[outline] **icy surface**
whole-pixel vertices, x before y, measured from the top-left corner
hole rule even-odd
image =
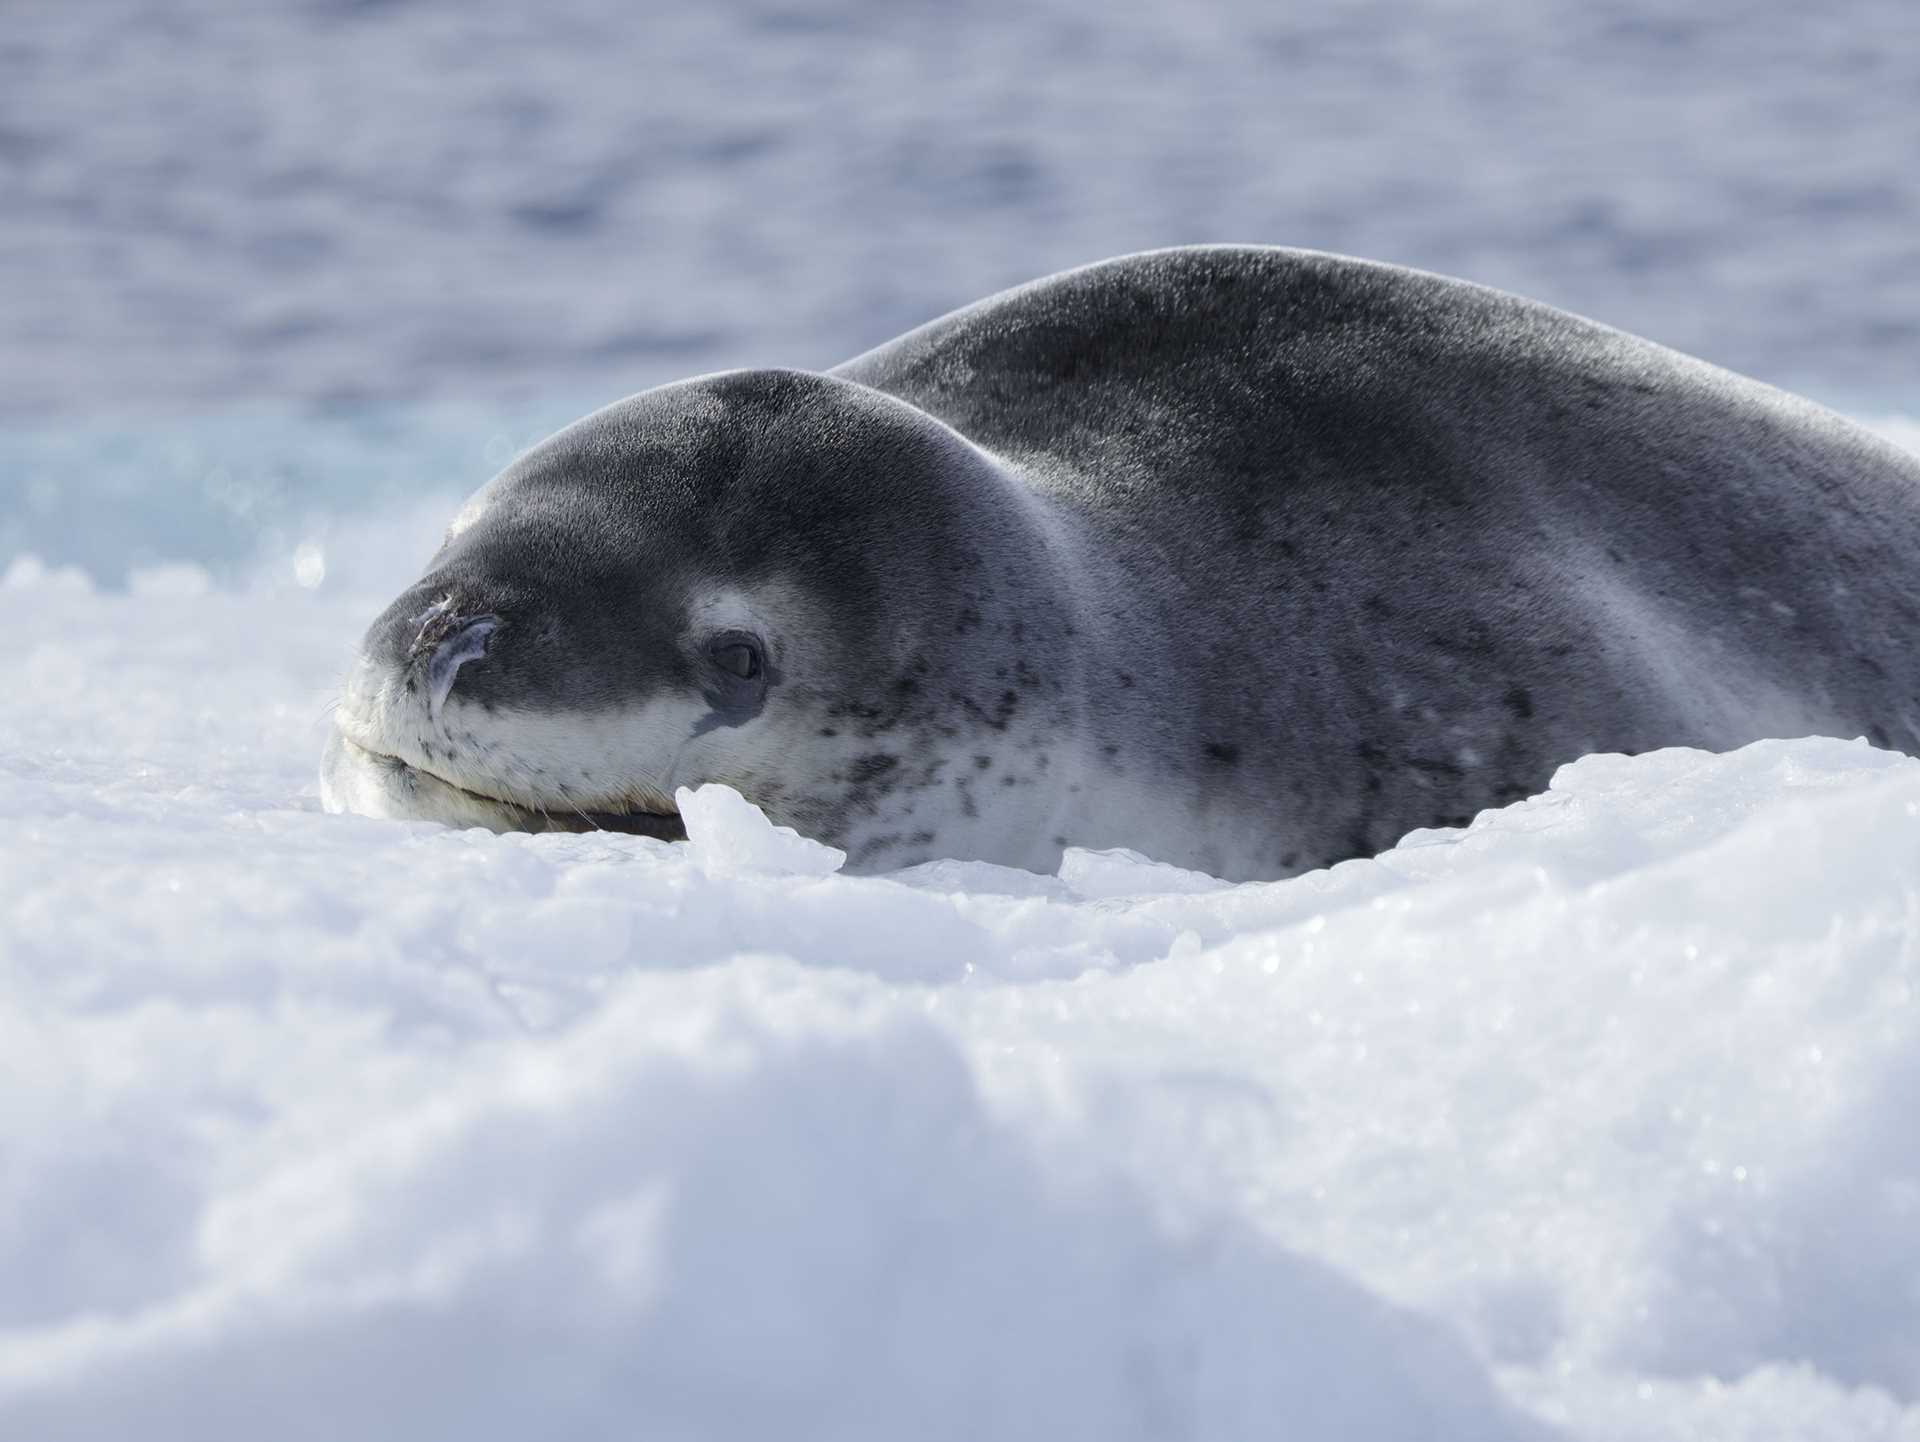
[[[320,814],[313,775],[329,697],[357,631],[410,575],[452,501],[330,518],[239,571],[119,558],[127,583],[18,554],[0,572],[0,1437],[191,1436],[367,1436],[1639,1438],[1920,1438],[1920,763],[1836,738],[1575,762],[1538,798],[1287,883],[1231,886],[1127,852],[1071,852],[1055,878],[949,861],[882,878],[838,875],[839,853],[777,828],[723,787],[680,794],[689,843],[608,834],[507,837]]]
[[[773,826],[760,811],[731,788],[720,785],[704,785],[697,788],[678,788],[675,801],[686,830],[693,863],[709,875],[736,873],[791,874],[807,876],[831,875],[845,863],[845,852],[801,836],[791,828]]]

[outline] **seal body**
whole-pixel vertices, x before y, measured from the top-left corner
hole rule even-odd
[[[1722,750],[1768,736],[1841,733],[1920,753],[1920,462],[1823,408],[1587,320],[1460,281],[1325,254],[1210,246],[1127,257],[1033,283],[940,319],[830,372],[738,371],[645,392],[590,416],[524,456],[470,502],[426,574],[369,631],[322,768],[330,806],[504,827],[614,825],[672,835],[672,787],[719,780],[870,870],[958,855],[1050,870],[1064,846],[1123,846],[1230,878],[1279,876],[1385,848],[1413,827],[1449,825],[1543,788],[1556,765],[1588,753],[1685,745]]]

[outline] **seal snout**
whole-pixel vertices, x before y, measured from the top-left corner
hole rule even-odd
[[[431,718],[437,725],[444,702],[462,665],[485,656],[491,638],[500,623],[494,615],[458,616],[443,604],[430,609],[424,616],[422,626],[411,647],[411,654],[416,661],[423,659],[428,691]]]

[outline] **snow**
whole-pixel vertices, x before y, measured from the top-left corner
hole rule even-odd
[[[1577,760],[1541,796],[1290,882],[1232,886],[1128,852],[1072,852],[1053,878],[957,861],[864,878],[719,786],[680,793],[687,844],[617,834],[506,836],[321,814],[314,771],[329,698],[359,628],[409,575],[455,500],[340,513],[243,566],[187,560],[87,570],[15,555],[0,586],[0,1436],[652,1436],[1920,1438],[1920,942],[1920,763],[1839,738]]]

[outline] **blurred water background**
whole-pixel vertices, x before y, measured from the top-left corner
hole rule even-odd
[[[1920,412],[1920,16],[1911,0],[1581,0],[1395,0],[1155,5],[1126,0],[757,0],[699,5],[339,0],[257,5],[228,0],[10,0],[0,8],[0,571],[25,552],[117,585],[131,567],[186,558],[222,574],[279,556],[319,585],[328,525],[398,498],[465,491],[550,427],[621,394],[682,375],[739,365],[827,366],[954,306],[1059,268],[1150,246],[1227,239],[1320,247],[1454,273],[1577,310],[1864,415]]]

